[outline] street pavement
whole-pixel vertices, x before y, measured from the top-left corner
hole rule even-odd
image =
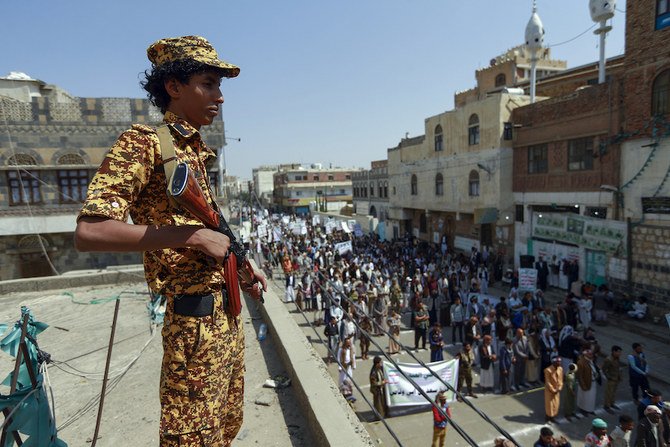
[[[507,395],[481,394],[476,386],[474,391],[480,397],[470,400],[473,404],[512,436],[522,446],[530,446],[538,439],[540,428],[544,426],[544,390],[541,386]],[[620,344],[627,354],[633,341],[640,341],[645,345],[651,368],[658,372],[652,378],[652,385],[670,396],[667,382],[655,380],[667,370],[667,345],[657,340],[646,339],[617,325],[610,325],[596,328],[598,339],[604,350],[609,351],[611,344]],[[387,418],[386,421],[405,447],[430,445],[432,438],[432,411],[417,413]],[[481,447],[493,446],[493,440],[501,434],[464,403],[454,401],[451,405],[454,419]],[[373,422],[373,412],[356,391],[353,393],[360,398],[352,405],[372,437],[380,445],[394,445],[398,444],[381,422]],[[569,422],[560,415],[557,424],[552,424],[552,428],[557,435],[563,435],[577,447],[590,429],[590,422],[594,416]],[[369,373],[374,355],[382,355],[388,346],[388,337],[373,337],[373,343],[378,343],[382,349],[371,345],[369,360],[364,361],[358,358],[353,378],[365,392],[369,393]],[[316,334],[323,337],[323,326],[315,327],[307,323],[302,315],[298,312],[294,303],[285,303],[287,307],[314,347],[325,361],[327,350]],[[635,416],[635,405],[632,400],[626,372],[617,392],[617,404],[623,412]],[[603,387],[598,387],[596,414],[608,422],[611,430],[616,424],[619,416],[609,414],[601,407]],[[401,344],[411,348],[414,344],[414,333],[406,328],[410,318],[407,313],[403,318],[405,329],[401,331]],[[451,427],[447,435],[447,446],[465,446],[469,444]],[[461,345],[447,344],[444,360],[450,360],[460,349]],[[395,361],[413,363],[414,361],[407,352],[392,356]],[[419,351],[414,354],[424,362],[429,362],[429,351]],[[336,364],[331,364],[328,368],[334,381],[338,381],[338,372]],[[272,286],[276,288],[278,296],[283,296],[283,284],[279,281],[274,281]],[[507,291],[492,287],[488,292],[496,296],[507,295]],[[451,343],[451,330],[444,327],[445,342]],[[313,321],[312,313],[307,311],[308,321]],[[658,325],[657,331],[669,330]],[[480,381],[475,374],[475,385]]]

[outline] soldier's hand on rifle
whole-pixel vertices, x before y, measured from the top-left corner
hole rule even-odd
[[[259,271],[254,269],[254,275],[255,281],[252,287],[245,288],[245,291],[251,295],[255,299],[260,299],[261,295],[261,290],[267,292],[267,284],[265,276]]]
[[[194,234],[197,238],[195,246],[206,254],[216,259],[219,264],[223,262],[230,246],[230,241],[229,237],[219,232],[204,228],[200,229]]]

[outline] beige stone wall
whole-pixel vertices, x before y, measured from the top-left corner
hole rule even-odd
[[[426,138],[413,145],[407,145],[388,151],[390,192],[389,196],[392,206],[415,209],[473,213],[476,208],[493,207],[506,210],[512,203],[511,184],[512,140],[503,140],[503,123],[510,120],[510,114],[514,107],[525,104],[529,99],[507,94],[500,94],[455,110],[427,118],[425,122]],[[468,120],[473,113],[479,115],[480,143],[475,145],[468,145]],[[472,171],[477,171],[480,181],[480,196],[469,196],[469,176]],[[435,129],[439,124],[443,129],[443,151],[435,152]],[[435,195],[435,178],[439,172],[443,177],[443,196]],[[418,194],[411,195],[411,179],[414,174],[417,178]]]

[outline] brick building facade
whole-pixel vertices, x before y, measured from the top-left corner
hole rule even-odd
[[[646,295],[655,313],[667,308],[670,291],[670,247],[667,242],[670,235],[670,37],[670,28],[662,18],[670,13],[659,8],[662,0],[628,0],[626,10],[626,54],[608,60],[606,83],[594,84],[598,64],[590,64],[544,79],[538,85],[538,95],[552,98],[515,109],[512,116],[515,127],[514,154],[514,191],[516,207],[515,246],[517,266],[521,255],[539,255],[561,247],[580,263],[580,278],[599,283],[608,282],[619,294]],[[585,219],[608,219],[600,226],[616,231],[627,230],[619,245],[600,250],[587,247],[581,242],[571,244],[536,236],[533,227],[542,213],[558,215],[562,213],[579,214]]]

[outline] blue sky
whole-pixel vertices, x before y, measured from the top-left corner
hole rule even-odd
[[[203,35],[213,43],[222,58],[242,67],[239,78],[223,81],[224,104],[223,113],[228,138],[241,138],[241,142],[230,140],[225,150],[228,173],[250,179],[253,166],[290,162],[369,168],[369,161],[386,158],[386,149],[395,146],[407,131],[411,136],[422,134],[425,118],[453,108],[453,93],[475,86],[474,70],[488,65],[488,60],[523,42],[525,26],[531,14],[532,0],[342,0],[335,2],[320,0],[204,0],[193,2],[167,0],[61,1],[24,0],[3,2],[0,36],[5,45],[0,64],[0,77],[11,71],[22,71],[45,82],[58,85],[74,95],[88,97],[145,97],[138,84],[142,72],[149,67],[145,51],[147,46],[159,38],[191,34]],[[537,0],[538,11],[546,30],[545,42],[550,45],[570,40],[592,26],[587,0]],[[552,48],[552,58],[565,59],[572,68],[598,59],[598,38],[590,31],[572,42]],[[624,52],[625,14],[617,11],[606,48],[607,58]],[[626,2],[620,1],[618,8],[623,11]]]

